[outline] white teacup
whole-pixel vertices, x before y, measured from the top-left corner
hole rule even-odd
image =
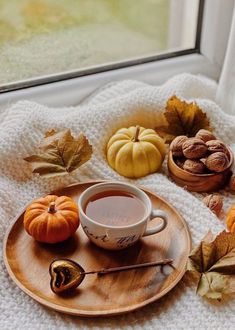
[[[160,210],[152,209],[152,205],[150,200],[146,193],[131,184],[115,182],[108,182],[93,185],[87,189],[81,194],[78,202],[81,224],[85,233],[92,242],[98,246],[106,249],[115,250],[123,249],[132,245],[141,237],[155,234],[161,232],[167,226],[167,217],[166,213]],[[129,193],[140,199],[145,204],[146,211],[142,219],[133,224],[125,226],[115,226],[98,223],[95,218],[93,220],[87,216],[85,212],[85,208],[87,203],[91,197],[99,193],[110,191],[115,191],[113,190]],[[162,218],[161,222],[153,228],[147,228],[148,222],[155,218]]]

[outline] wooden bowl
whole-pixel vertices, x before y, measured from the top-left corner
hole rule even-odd
[[[189,191],[200,192],[210,192],[217,191],[225,187],[232,173],[231,169],[234,159],[233,153],[230,148],[228,148],[229,152],[229,158],[230,160],[228,166],[224,171],[219,173],[201,174],[194,174],[184,170],[178,166],[175,162],[171,151],[169,151],[168,156],[168,169],[170,177],[175,181],[178,185],[183,187]]]

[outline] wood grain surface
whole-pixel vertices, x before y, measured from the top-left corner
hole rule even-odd
[[[168,155],[168,168],[170,177],[175,181],[178,185],[183,187],[189,191],[200,192],[210,192],[217,191],[225,187],[232,173],[231,169],[234,159],[233,152],[229,148],[230,160],[227,169],[222,172],[218,173],[202,174],[194,174],[184,170],[175,164],[171,150]]]
[[[4,243],[4,259],[8,272],[15,283],[28,295],[43,305],[58,311],[75,315],[86,316],[103,316],[119,314],[132,311],[158,299],[171,290],[180,280],[184,273],[188,255],[191,248],[191,241],[189,232],[185,222],[176,210],[164,200],[151,192],[143,189],[149,195],[154,208],[159,208],[167,212],[169,219],[167,228],[162,232],[142,239],[132,247],[119,251],[110,251],[99,248],[90,242],[80,226],[74,237],[62,243],[52,245],[39,243],[34,240],[23,229],[23,213],[17,218],[7,232]],[[174,270],[167,265],[162,272],[160,267],[153,267],[99,276],[95,275],[87,275],[80,287],[72,293],[59,296],[54,294],[50,288],[49,264],[56,258],[69,258],[81,264],[86,271],[96,269],[115,267],[158,260],[168,258],[174,258]],[[81,192],[98,181],[71,185],[56,193],[60,195],[70,195],[76,202]]]

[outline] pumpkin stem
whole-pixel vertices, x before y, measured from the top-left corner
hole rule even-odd
[[[140,130],[140,126],[137,125],[136,128],[135,137],[134,138],[134,142],[138,142],[140,140],[138,138]]]
[[[48,211],[50,213],[55,213],[56,211],[55,206],[55,202],[51,202],[49,206]]]

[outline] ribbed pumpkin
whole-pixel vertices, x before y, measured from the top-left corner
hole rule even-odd
[[[80,222],[78,215],[78,208],[74,201],[70,197],[66,196],[47,195],[32,202],[27,208],[24,215],[24,227],[28,234],[32,236],[36,240],[41,242],[50,243],[55,243],[60,242],[65,240],[74,234],[78,227]]]
[[[107,160],[110,166],[120,174],[125,177],[136,178],[142,177],[159,170],[165,157],[166,151],[166,146],[162,140],[153,129],[145,129],[144,127],[134,126],[130,126],[132,127],[119,129],[109,140],[107,146]]]
[[[228,212],[226,222],[228,230],[233,233],[235,232],[235,205],[232,205]]]

